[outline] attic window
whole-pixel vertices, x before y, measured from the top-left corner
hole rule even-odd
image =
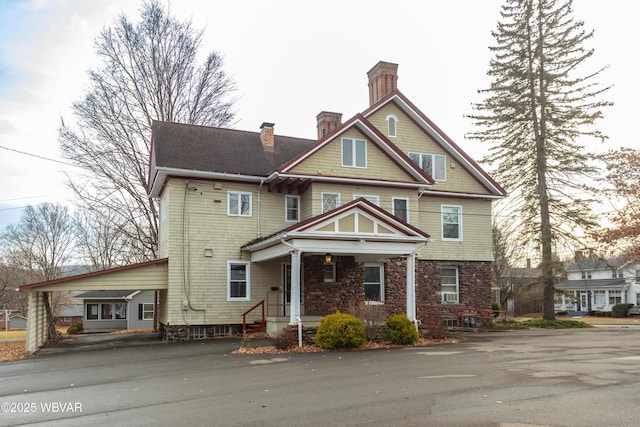
[[[347,138],[342,138],[342,166],[347,167],[366,168],[367,166],[366,141],[364,140]]]
[[[385,118],[387,119],[388,127],[388,136],[391,137],[396,137],[396,131],[397,117],[393,115],[389,115]]]

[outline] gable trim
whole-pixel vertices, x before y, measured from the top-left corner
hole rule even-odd
[[[495,195],[502,198],[507,196],[507,192],[489,175],[445,133],[397,89],[362,113],[365,118],[370,116],[388,104],[393,103],[406,113],[409,117],[439,144],[444,150],[455,158],[477,180],[486,188]]]

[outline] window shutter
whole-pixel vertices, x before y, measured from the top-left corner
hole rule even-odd
[[[138,304],[138,320],[143,320],[143,304]]]

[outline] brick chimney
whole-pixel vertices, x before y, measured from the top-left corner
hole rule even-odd
[[[342,113],[338,113],[323,111],[316,116],[317,122],[317,126],[318,140],[322,139],[327,135],[337,129],[341,124]]]
[[[397,89],[397,72],[398,64],[380,61],[367,73],[369,80],[369,93],[370,105],[374,104],[396,89]]]
[[[261,130],[260,137],[263,147],[266,152],[274,152],[274,123],[263,122],[260,128]]]

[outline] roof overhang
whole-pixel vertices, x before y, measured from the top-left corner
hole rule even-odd
[[[24,285],[18,288],[22,291],[71,291],[84,290],[88,291],[105,290],[131,290],[132,286],[137,290],[159,290],[168,288],[168,258],[161,259],[94,272],[75,276],[71,276],[55,280]]]

